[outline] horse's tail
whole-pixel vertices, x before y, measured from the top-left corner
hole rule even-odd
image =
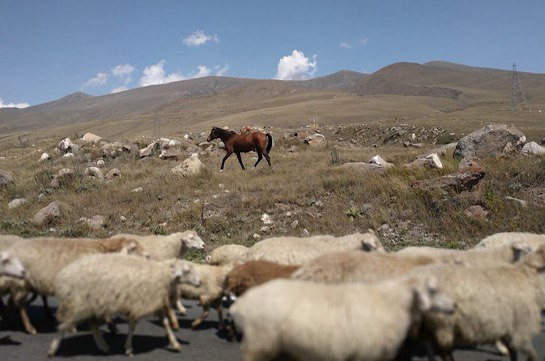
[[[267,153],[269,153],[273,145],[273,139],[270,133],[267,133],[266,135],[268,139],[268,143],[266,149]]]

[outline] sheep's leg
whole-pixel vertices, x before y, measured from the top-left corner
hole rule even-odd
[[[502,340],[497,340],[495,343],[495,348],[504,356],[509,356],[510,354],[510,352],[508,348],[504,343]]]
[[[183,305],[180,299],[178,299],[177,304],[176,303],[178,311],[181,315],[185,315],[187,314],[187,310],[186,309]]]
[[[225,325],[223,317],[223,313],[221,299],[217,302],[216,306],[216,310],[218,315],[219,323],[219,328],[220,330],[224,330],[225,329]]]
[[[442,361],[455,361],[452,352],[452,350],[442,350],[441,353],[441,357]]]
[[[112,319],[108,318],[105,321],[109,330],[110,333],[115,335],[116,334],[119,332],[117,327],[115,323]]]
[[[65,332],[61,330],[60,334],[53,339],[50,345],[48,353],[48,357],[53,357],[56,353],[59,347],[61,342],[64,337]]]
[[[128,331],[127,338],[125,344],[125,351],[126,355],[131,356],[133,356],[133,353],[132,340],[136,324],[135,320],[129,319],[128,324]]]
[[[92,321],[90,326],[94,340],[97,346],[103,353],[108,354],[111,352],[111,351],[108,345],[104,339],[101,334],[98,326],[98,322],[94,321]]]
[[[169,342],[169,343],[173,350],[177,351],[181,351],[181,347],[174,334],[170,326],[170,324],[167,316],[168,312],[168,310],[163,311],[162,319],[163,325],[165,328]]]
[[[527,360],[530,361],[537,361],[538,359],[538,355],[532,343],[531,339],[528,339],[523,342],[518,348],[519,350],[527,356]],[[517,353],[513,352],[515,355],[515,361],[516,359],[516,354]]]
[[[169,319],[171,325],[174,330],[179,330],[180,328],[179,324],[178,319],[173,309],[169,307],[167,313],[168,311],[167,315]]]
[[[26,332],[31,335],[35,335],[37,332],[30,321],[25,305],[23,304],[18,306],[21,319]]]
[[[45,313],[47,318],[51,320],[54,319],[54,315],[53,315],[49,306],[47,296],[42,296],[42,300]]]
[[[203,304],[202,305],[203,311],[201,315],[196,319],[192,322],[192,328],[194,329],[198,327],[203,321],[204,320],[208,317],[209,313],[210,306],[209,303],[205,303]]]

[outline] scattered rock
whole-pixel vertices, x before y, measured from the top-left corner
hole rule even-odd
[[[60,203],[57,201],[53,201],[48,205],[37,212],[33,217],[31,221],[34,225],[38,226],[50,223],[56,219],[60,217],[61,213],[60,207]]]
[[[72,153],[67,153],[63,155],[63,158],[73,158],[74,156],[74,154]]]
[[[139,188],[136,188],[130,191],[133,193],[136,193],[143,192],[143,188],[141,187],[137,187]]]
[[[105,218],[100,215],[96,215],[91,218],[90,219],[85,217],[79,218],[78,222],[86,224],[90,229],[97,231],[103,228],[104,226]]]
[[[142,158],[149,157],[153,155],[158,152],[160,148],[160,144],[158,140],[155,141],[151,143],[147,146],[139,151],[140,153],[140,157]]]
[[[28,201],[24,198],[19,198],[13,200],[8,203],[8,208],[10,209],[14,209],[19,207]]]
[[[0,188],[1,188],[14,183],[14,180],[12,175],[6,171],[0,170]]]
[[[302,231],[302,237],[309,237],[310,235],[309,231],[305,228]]]
[[[304,143],[312,147],[323,147],[327,144],[325,136],[321,134],[316,133],[308,136],[304,139]]]
[[[260,232],[265,233],[266,233],[270,232],[270,226],[263,226],[260,228]]]
[[[62,140],[61,140],[58,145],[57,148],[63,153],[70,153],[75,145],[71,140],[70,138],[66,138]]]
[[[109,143],[106,143],[101,146],[103,157],[110,158],[115,158],[121,154],[124,151],[122,150],[123,146],[121,143],[117,142],[113,142]]]
[[[44,152],[44,154],[43,152],[39,159],[39,162],[43,162],[51,159],[50,155],[48,153]]]
[[[295,221],[291,222],[290,227],[293,229],[295,229],[299,223],[299,221],[297,220],[293,220]]]
[[[528,206],[528,202],[524,200],[516,198],[510,196],[506,196],[505,199],[508,200],[512,201],[516,203],[517,203],[524,208],[527,208]]]
[[[178,160],[180,156],[180,153],[177,151],[173,149],[168,148],[161,151],[159,158],[166,160]]]
[[[467,208],[465,212],[465,215],[472,218],[485,219],[488,215],[488,211],[481,206],[479,205],[473,205]]]
[[[410,163],[404,165],[404,167],[412,168],[425,167],[442,169],[443,165],[439,157],[436,153],[432,153],[422,158],[418,158],[414,161]]]
[[[253,236],[252,236],[255,241],[259,241],[261,238],[261,236],[259,234],[255,233],[254,232]]]
[[[540,145],[533,141],[525,144],[522,149],[522,153],[526,155],[545,155],[545,147]]]
[[[181,164],[171,169],[174,174],[186,177],[199,174],[204,167],[203,163],[202,163],[198,157],[198,154],[194,153],[188,158],[184,160]]]
[[[120,177],[121,175],[121,173],[119,169],[117,168],[113,168],[106,174],[105,178],[106,180],[110,180],[116,177]]]
[[[460,173],[451,174],[431,179],[420,180],[412,184],[414,187],[422,189],[434,190],[440,190],[444,191],[449,190],[453,190],[458,193],[465,191],[471,191],[480,181],[485,176],[485,172],[466,172]]]
[[[181,141],[177,139],[172,139],[168,142],[168,146],[171,147],[176,147],[181,145]]]
[[[97,167],[101,168],[105,166],[105,164],[104,160],[100,159],[96,162]]]
[[[297,150],[300,149],[296,146],[295,145],[291,146],[291,147],[287,149],[287,152],[291,153],[295,153],[299,151]]]
[[[269,225],[273,223],[273,221],[271,217],[266,213],[263,213],[261,217],[261,220],[264,224]]]
[[[128,220],[127,219],[125,216],[121,215],[120,217],[120,221],[124,222]]]
[[[457,144],[453,156],[458,159],[470,156],[482,157],[495,157],[507,154],[520,152],[526,138],[523,133],[514,127],[501,124],[495,125],[488,125],[462,138]]]
[[[355,169],[364,173],[377,174],[383,174],[387,168],[374,164],[362,162],[352,162],[348,163],[344,163],[338,167],[341,168]]]
[[[104,176],[102,172],[99,168],[95,167],[89,167],[85,169],[85,175],[87,176],[96,178],[102,180],[104,179]]]
[[[379,155],[376,155],[369,159],[368,163],[373,164],[375,164],[382,167],[388,168],[394,166],[394,164],[386,161]]]
[[[92,133],[87,133],[81,138],[84,142],[89,143],[96,144],[100,142],[102,139],[101,137]]]
[[[462,159],[458,165],[458,171],[461,172],[477,172],[482,171],[482,167],[480,163],[480,159],[476,157],[466,157]]]

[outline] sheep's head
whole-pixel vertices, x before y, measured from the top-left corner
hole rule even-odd
[[[190,230],[180,233],[181,240],[184,248],[189,249],[194,248],[199,250],[203,250],[205,245],[204,241],[203,241],[195,231]]]
[[[369,230],[369,232],[365,234],[363,234],[362,247],[364,251],[371,252],[381,252],[381,253],[385,252],[385,250],[382,244],[379,239],[374,232],[375,231]]]
[[[0,275],[4,275],[16,278],[24,278],[25,274],[25,269],[21,262],[15,257],[7,252],[0,252]]]
[[[438,286],[438,280],[433,277],[426,279],[413,289],[416,299],[416,305],[419,311],[422,312],[432,311],[450,314],[454,312],[455,308],[455,302],[440,290]]]
[[[172,275],[176,282],[182,284],[189,284],[198,287],[202,284],[199,276],[194,266],[189,262],[181,260],[177,260],[171,264],[172,271]]]
[[[522,261],[526,265],[533,268],[537,269],[539,271],[545,271],[545,245],[540,245],[535,251],[531,253],[522,260]]]

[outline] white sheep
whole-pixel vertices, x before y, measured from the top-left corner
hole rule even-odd
[[[185,261],[176,259],[163,261],[157,261],[129,255],[117,254],[103,254],[86,256],[69,265],[58,274],[55,280],[56,293],[59,300],[59,307],[57,313],[59,336],[55,337],[51,344],[48,355],[54,356],[65,333],[71,330],[80,322],[91,321],[91,329],[96,343],[100,350],[106,353],[111,352],[98,328],[100,321],[112,319],[119,314],[128,318],[129,329],[125,345],[126,355],[133,355],[132,338],[137,321],[142,318],[154,314],[160,314],[171,346],[174,350],[179,351],[180,346],[170,327],[167,315],[168,311],[176,301],[178,285],[184,283],[199,285],[200,281],[192,265]]]
[[[440,309],[446,312],[452,311],[454,305],[429,283],[418,283],[413,279],[403,278],[370,285],[355,283],[347,283],[335,285],[314,283],[296,280],[274,280],[250,289],[234,302],[230,310],[236,326],[243,334],[241,347],[245,361],[270,360],[281,354],[300,360],[320,360],[335,361],[339,360],[384,361],[393,359],[412,328],[417,325],[422,315],[432,309]]]
[[[26,269],[25,283],[10,284],[10,291],[11,297],[20,314],[26,331],[31,334],[37,333],[29,319],[25,307],[25,301],[29,293],[33,292],[39,295],[48,296],[55,294],[54,281],[57,274],[66,266],[85,255],[96,253],[123,252],[143,255],[143,249],[135,240],[122,237],[105,239],[82,239],[60,238],[35,238],[17,242],[9,249],[10,253],[19,259]]]
[[[499,247],[516,243],[524,243],[528,245],[533,250],[537,249],[540,245],[545,244],[545,234],[537,234],[525,232],[503,232],[501,233],[497,233],[487,237],[480,241],[475,247],[476,249],[483,248],[492,248]]]
[[[210,306],[215,307],[218,313],[220,329],[224,327],[221,300],[224,295],[224,285],[226,277],[231,269],[231,266],[216,266],[203,264],[191,263],[200,279],[201,283],[199,287],[188,284],[182,284],[178,285],[179,297],[186,299],[198,300],[203,309],[202,314],[192,322],[192,327],[196,328],[208,317]],[[178,307],[180,312],[184,313],[185,310]]]
[[[403,255],[395,253],[345,252],[331,252],[318,257],[302,265],[298,270],[294,272],[291,278],[295,279],[327,283],[352,282],[365,282],[370,283],[382,281],[402,276],[412,269],[437,262],[436,258],[425,256],[419,256]]]
[[[183,258],[189,249],[193,248],[201,250],[204,249],[205,244],[195,231],[189,230],[187,231],[174,233],[166,236],[160,235],[146,235],[120,234],[113,237],[112,238],[120,237],[131,238],[135,239],[151,257],[152,259],[159,260],[164,260],[176,258]]]
[[[533,250],[525,242],[513,242],[512,244],[501,247],[486,249],[477,249],[461,250],[426,247],[409,247],[399,250],[396,254],[433,257],[444,263],[459,263],[468,266],[478,266],[493,265],[499,263],[514,263]]]
[[[245,246],[236,244],[229,244],[220,246],[212,250],[209,255],[207,255],[205,259],[208,264],[213,265],[218,265],[220,266],[237,263],[243,263],[246,258],[246,254],[249,248]]]
[[[520,351],[527,355],[529,361],[537,361],[537,355],[532,344],[532,337],[541,332],[541,310],[545,300],[545,296],[542,290],[542,279],[545,268],[545,245],[513,265],[501,264],[485,267],[465,267],[446,265],[435,265],[418,268],[408,273],[409,276],[425,278],[432,276],[436,277],[446,295],[456,302],[457,308],[452,315],[430,313],[425,316],[424,326],[432,336],[432,343],[436,345],[443,360],[452,360],[452,352],[456,347],[474,346],[482,344],[495,343],[500,340],[507,346],[512,358],[516,359],[516,351]]]
[[[252,260],[263,260],[286,265],[299,265],[322,254],[334,251],[349,250],[359,250],[385,252],[381,243],[373,232],[365,233],[366,234],[357,233],[340,237],[328,235],[320,235],[309,237],[272,237],[258,242],[249,248],[239,245],[227,245],[221,246],[212,251],[206,258],[207,263],[216,265],[239,264]]]

